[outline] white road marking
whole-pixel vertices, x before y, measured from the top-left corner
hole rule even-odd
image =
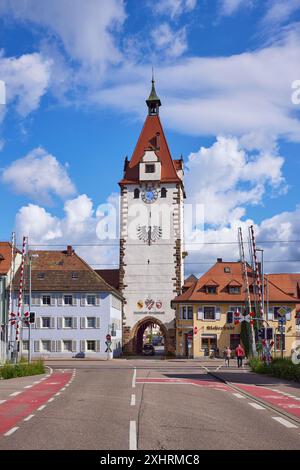
[[[2,404],[3,403],[7,401],[5,400],[0,400],[0,404]]]
[[[37,409],[38,411],[43,410],[46,406],[47,405],[43,405],[41,406]]]
[[[10,396],[16,396],[20,394],[22,392],[20,391],[16,391],[18,392],[14,392],[9,395]]]
[[[129,440],[129,450],[137,450],[137,445],[136,426],[136,421],[130,421]]]
[[[277,421],[283,425],[288,428],[297,428],[299,427],[294,424],[290,422],[283,418],[279,417],[273,417],[271,418],[275,420],[276,421]]]
[[[224,365],[221,365],[217,367],[216,370],[217,371]]]
[[[53,397],[49,399],[48,401],[49,403],[53,401],[54,401],[55,398]]]
[[[265,410],[266,408],[256,403],[249,402],[248,404],[254,408],[258,410]]]
[[[28,385],[23,388],[27,389],[30,388],[34,385]]]
[[[28,421],[35,416],[33,415],[35,414],[32,414],[30,415],[25,418],[24,417],[24,421]]]
[[[134,368],[133,376],[132,381],[132,388],[135,388],[136,384],[136,368]]]
[[[5,436],[9,436],[14,433],[18,428],[19,430],[19,427],[14,427],[12,428],[3,435]]]
[[[135,394],[132,394],[131,397],[131,406],[135,406],[136,400]]]
[[[57,396],[58,396],[62,393],[59,392],[54,395]]]
[[[245,397],[242,395],[238,393],[233,393],[233,394],[235,397],[244,399]]]
[[[66,390],[66,387],[64,387],[61,389],[62,391]]]

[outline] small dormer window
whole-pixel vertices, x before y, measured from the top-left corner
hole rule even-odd
[[[228,286],[229,295],[230,294],[240,294],[241,290],[242,289],[238,286]]]
[[[231,271],[229,266],[225,266],[224,268],[224,272],[226,273],[230,273]]]
[[[45,279],[45,273],[38,273],[38,276],[37,276],[39,280],[41,280]]]
[[[217,294],[217,287],[215,286],[206,286],[206,293],[209,294]]]
[[[155,173],[155,165],[153,164],[146,164],[145,167],[145,173]]]
[[[137,188],[135,188],[134,191],[134,199],[139,199],[140,194],[140,190]]]
[[[72,275],[72,279],[78,279],[78,273],[77,272],[73,272]]]
[[[166,188],[162,188],[161,191],[161,198],[166,198],[167,194],[167,189]]]

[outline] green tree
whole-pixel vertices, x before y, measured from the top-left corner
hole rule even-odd
[[[250,323],[246,321],[242,321],[241,324],[241,341],[244,347],[246,356],[248,357],[252,355],[251,340],[251,328]]]

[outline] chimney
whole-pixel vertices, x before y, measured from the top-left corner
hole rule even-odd
[[[74,251],[71,245],[67,245],[67,256],[71,256],[73,255]]]
[[[217,258],[217,262],[220,263],[222,263],[222,258]]]

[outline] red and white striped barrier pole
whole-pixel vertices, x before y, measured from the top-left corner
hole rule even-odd
[[[21,313],[23,297],[23,290],[24,282],[23,284],[24,276],[24,267],[25,261],[26,247],[26,243],[27,239],[24,235],[23,239],[22,252],[22,257],[20,271],[19,296],[18,294],[18,305],[16,323],[16,336],[15,338],[16,342],[16,346],[15,348],[16,352],[16,356],[19,349],[18,346],[20,338],[21,320]]]
[[[262,300],[262,286],[260,274],[259,266],[257,258],[257,251],[255,237],[253,224],[250,227],[251,234],[251,238],[253,250],[253,254],[255,270],[256,278],[256,284],[258,288],[258,296],[260,311],[261,319],[264,320],[264,308]]]

